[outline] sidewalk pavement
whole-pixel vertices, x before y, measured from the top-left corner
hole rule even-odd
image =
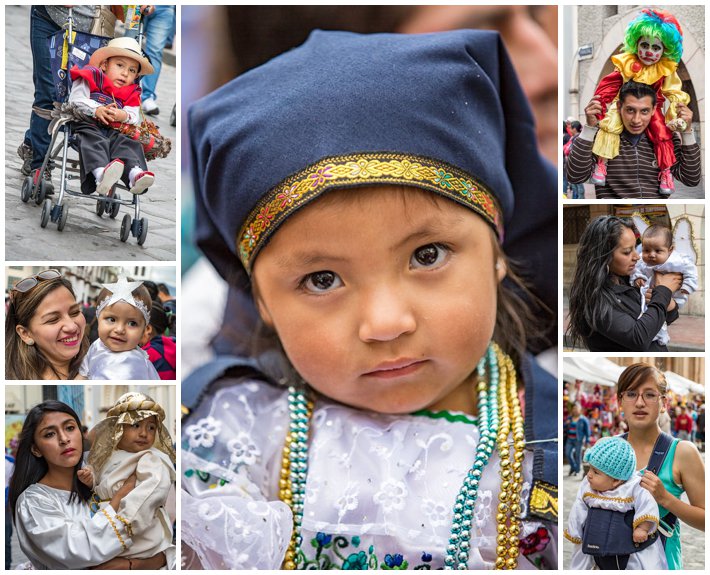
[[[96,201],[64,196],[69,212],[65,229],[61,233],[51,221],[44,230],[40,228],[41,207],[32,202],[25,204],[20,200],[20,191],[24,177],[20,172],[22,163],[17,154],[17,149],[29,124],[33,98],[32,63],[29,40],[30,20],[30,6],[5,6],[6,25],[5,30],[5,85],[5,225],[6,261],[172,261],[176,260],[177,222],[176,179],[178,156],[176,146],[176,128],[169,125],[170,114],[176,101],[176,71],[173,57],[165,58],[157,88],[160,115],[149,118],[158,125],[162,134],[172,140],[173,150],[167,158],[155,160],[149,163],[149,169],[156,174],[156,182],[147,193],[141,196],[141,216],[148,219],[148,234],[144,246],[138,246],[134,237],[130,237],[125,244],[119,240],[122,215],[129,213],[133,216],[133,206],[122,206],[117,218],[99,217],[95,214]],[[56,167],[53,173],[55,197],[58,193],[60,168]],[[78,191],[78,180],[70,180],[69,188]],[[123,189],[120,194],[124,199],[130,195]]]
[[[567,525],[569,513],[577,494],[582,477],[581,475],[569,477],[569,465],[563,465],[562,500],[563,506],[562,521],[559,526],[559,531],[562,538],[563,560],[560,569],[569,569],[574,545],[564,538],[562,534]],[[681,544],[683,560],[683,569],[688,570],[704,570],[705,562],[705,536],[704,532],[694,529],[687,525],[681,525]],[[687,503],[687,497],[684,493],[680,499]],[[703,460],[705,459],[705,454],[701,453]]]

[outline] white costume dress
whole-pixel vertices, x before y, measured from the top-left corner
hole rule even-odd
[[[356,409],[318,398],[312,417],[301,546],[308,568],[442,568],[452,524],[452,509],[456,496],[473,461],[480,430],[466,415],[383,415]],[[229,381],[199,406],[183,429],[182,472],[183,476],[182,515],[183,568],[226,569],[280,569],[292,530],[292,510],[278,498],[282,451],[289,421],[287,390],[266,383],[249,381],[233,385]],[[496,557],[496,513],[500,488],[499,461],[495,451],[482,475],[474,511],[469,569],[491,569]],[[532,518],[523,522],[519,569],[556,568],[557,546],[556,528],[549,522]],[[526,452],[521,500],[525,511],[530,490],[530,452]]]
[[[70,492],[36,483],[29,486],[17,499],[15,528],[21,548],[35,569],[82,569],[101,564],[119,555],[125,546],[130,549],[132,542],[125,526],[108,503],[103,503],[100,510],[91,517],[89,504],[76,499],[68,503]]]
[[[590,570],[596,568],[593,557],[582,552],[582,543],[583,526],[587,518],[588,508],[592,507],[624,512],[634,509],[634,526],[646,521],[651,521],[654,525],[649,533],[653,533],[658,529],[659,515],[658,505],[649,492],[640,485],[641,475],[635,474],[632,478],[615,489],[603,492],[593,491],[586,477],[582,481],[575,501],[569,514],[568,527],[564,533],[565,537],[575,545],[569,570]],[[630,555],[626,570],[668,570],[664,547],[661,540],[658,536],[655,542],[644,550]]]
[[[133,517],[131,524],[133,544],[127,551],[119,554],[120,557],[145,559],[153,556],[160,552],[166,552],[167,568],[173,570],[175,563],[175,549],[172,543],[172,524],[164,508],[172,483],[175,479],[175,471],[169,457],[158,449],[152,448],[136,453],[132,453],[122,450],[115,450],[105,464],[94,486],[94,492],[102,500],[110,500],[129,476],[135,472],[137,477],[136,486],[131,492],[129,497],[122,499],[118,514],[124,517]]]
[[[97,339],[91,345],[87,354],[83,359],[79,374],[90,380],[158,380],[160,377],[145,351],[139,348],[123,352],[111,352],[101,340]]]
[[[674,250],[670,254],[665,263],[654,266],[648,266],[642,259],[638,259],[633,274],[629,277],[632,286],[637,279],[643,279],[647,282],[641,289],[641,305],[642,315],[648,307],[645,297],[647,290],[655,285],[653,281],[655,272],[667,273],[674,272],[683,274],[683,282],[680,290],[673,293],[673,297],[679,309],[688,302],[688,295],[696,291],[698,286],[698,276],[697,267],[689,257]],[[666,323],[665,322],[654,339],[663,345],[667,345],[670,340]]]

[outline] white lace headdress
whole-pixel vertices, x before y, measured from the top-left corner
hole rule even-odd
[[[145,319],[146,324],[150,323],[150,311],[147,306],[142,300],[134,298],[132,292],[143,284],[143,281],[133,282],[128,282],[126,277],[120,277],[116,283],[106,283],[103,287],[112,292],[110,296],[106,296],[97,306],[96,312],[97,318],[106,307],[118,302],[123,301],[137,308],[142,314]]]

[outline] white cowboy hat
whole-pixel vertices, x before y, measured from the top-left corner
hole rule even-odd
[[[111,57],[122,56],[132,59],[138,62],[140,66],[139,74],[143,76],[149,75],[154,73],[154,69],[147,57],[144,56],[138,43],[135,39],[126,37],[121,37],[110,40],[108,44],[104,47],[97,49],[90,58],[89,65],[95,67],[99,67],[101,63]]]

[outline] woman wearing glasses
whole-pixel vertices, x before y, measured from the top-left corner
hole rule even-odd
[[[654,339],[665,322],[670,324],[678,318],[677,306],[671,296],[682,285],[682,273],[656,273],[654,289],[646,311],[641,315],[641,296],[639,287],[630,285],[629,278],[639,257],[636,247],[636,237],[632,221],[614,216],[599,216],[588,225],[581,237],[577,253],[577,264],[569,295],[569,324],[568,331],[573,347],[581,341],[590,351],[613,352],[668,351],[667,347]]]
[[[617,391],[620,408],[629,430],[627,438],[635,452],[638,470],[644,470],[641,485],[651,493],[659,506],[662,531],[669,534],[664,545],[669,569],[682,569],[682,559],[680,539],[681,522],[701,531],[705,531],[705,473],[703,461],[695,445],[688,441],[673,439],[661,466],[656,473],[646,469],[660,435],[659,416],[667,410],[666,401],[667,383],[662,372],[649,364],[637,363],[626,368],[619,377]],[[685,491],[689,503],[681,502],[681,496]]]
[[[63,380],[74,379],[89,345],[85,333],[86,321],[81,310],[81,304],[77,302],[71,284],[56,270],[46,270],[36,275],[21,280],[11,289],[6,321],[5,350],[6,362],[6,380]]]

